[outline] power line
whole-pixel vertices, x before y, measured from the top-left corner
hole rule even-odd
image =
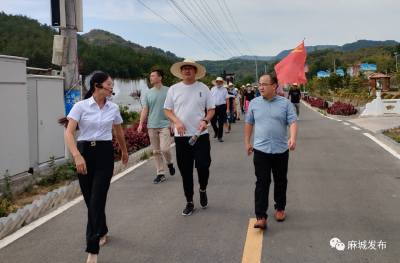
[[[176,2],[177,1],[172,0],[171,1],[178,9],[192,24],[199,32],[199,33],[203,35],[203,36],[210,44],[219,54],[218,55],[223,58],[226,55],[224,55],[216,48],[215,43],[214,44],[203,31],[186,13]]]
[[[228,54],[229,57],[232,57],[232,55],[228,49],[222,44],[218,36],[217,37],[212,31],[214,30],[210,29],[210,30],[206,27],[206,29],[214,38],[223,49],[226,54]],[[209,20],[203,11],[200,7],[195,0],[194,1],[195,3],[201,11],[205,17],[206,22],[208,20]],[[201,14],[197,11],[195,7],[190,0],[189,3],[194,7],[192,8],[196,11],[200,18],[201,18]],[[198,20],[203,24],[201,25],[205,26],[201,21],[202,20]],[[218,35],[218,31],[217,34]]]
[[[210,20],[211,19],[207,19],[214,29],[217,35],[224,40],[229,49],[226,50],[230,53],[231,57],[232,56],[230,52],[228,50],[231,48],[223,35],[222,36],[220,32],[218,32],[218,29],[214,26],[215,25],[211,22],[213,21],[215,21],[212,16],[208,13],[208,15],[212,18],[212,21]],[[201,11],[206,18],[207,18],[207,16],[204,12],[203,10],[197,2],[196,0],[194,0],[194,1]],[[204,4],[203,7],[205,10]],[[206,12],[208,12],[207,9]],[[235,51],[234,48],[233,51]]]
[[[247,47],[250,52],[254,55],[254,54],[250,49],[242,35],[232,15],[227,5],[226,4],[225,0],[223,0],[224,3],[232,19],[232,20],[234,23],[239,33]]]
[[[188,27],[197,37],[201,39],[201,37],[197,34],[195,30],[193,30],[189,23],[183,18],[182,17],[173,7],[168,1],[169,0],[164,0],[166,1],[169,6],[170,4],[171,9],[175,12]],[[209,50],[215,53],[215,52],[211,50],[212,48],[211,46],[211,49],[208,47]],[[207,45],[206,43],[205,45]]]
[[[226,15],[224,10],[220,4],[218,0],[217,1],[217,2],[221,9],[225,17],[229,23],[234,32],[240,41],[241,41],[245,48],[247,48],[245,44],[236,32],[236,31],[233,27],[230,21]],[[249,51],[254,55],[251,51],[250,49]]]
[[[216,23],[217,25],[226,37],[230,42],[233,47],[234,45],[234,47],[243,57],[243,54],[239,51],[237,47],[232,40],[227,34],[225,29],[224,29],[222,25],[219,21],[217,17],[217,15],[216,17],[215,15],[212,10],[208,5],[206,1],[204,0],[204,2],[206,6],[210,11],[212,15],[212,18],[215,18],[218,23]]]
[[[192,10],[185,2],[184,0],[181,1],[184,3],[184,4],[196,18],[201,24],[210,34],[211,36],[212,34],[208,29],[203,23]],[[222,49],[207,35],[208,39],[210,39],[210,40],[220,51],[220,52],[224,54],[224,56],[230,56]],[[194,9],[195,9],[193,5],[192,5]],[[191,4],[190,0],[189,3]]]
[[[169,24],[182,33],[186,36],[188,37],[197,43],[205,48],[207,48],[208,50],[208,48],[191,37],[189,36],[181,30],[175,26],[159,15],[154,11],[144,4],[139,0],[136,0],[140,3],[145,7],[151,11],[153,13],[162,19]],[[211,51],[217,55],[220,55],[215,52],[211,50],[209,51]]]

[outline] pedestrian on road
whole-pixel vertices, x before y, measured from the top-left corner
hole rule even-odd
[[[240,114],[241,114],[239,110],[239,109],[241,106],[241,97],[242,99],[241,92],[239,91],[240,90],[236,88],[237,96],[235,99],[236,105],[236,117],[239,122],[240,118]]]
[[[231,88],[227,86],[223,86],[227,89],[229,97],[229,113],[224,120],[224,124],[226,129],[226,133],[229,133],[231,129],[231,126],[234,121],[234,114],[236,111],[235,95],[234,94],[232,91],[232,88]]]
[[[242,114],[245,114],[246,100],[245,96],[244,95],[246,94],[247,90],[245,85],[243,85],[240,89],[240,95],[242,98],[240,100],[240,109],[242,110]]]
[[[187,203],[186,207],[181,214],[185,216],[190,216],[195,208],[193,201],[194,190],[193,177],[193,167],[194,161],[198,174],[198,179],[200,186],[199,192],[200,196],[200,206],[205,209],[208,205],[208,200],[206,192],[209,176],[209,169],[211,162],[211,146],[207,126],[215,112],[215,106],[213,98],[209,89],[202,83],[195,80],[205,77],[206,69],[192,59],[188,58],[182,62],[176,63],[171,67],[171,73],[184,81],[170,87],[166,99],[164,107],[166,117],[175,123],[175,137],[177,164],[182,177],[183,187]],[[204,115],[204,109],[207,109],[207,116]]]
[[[245,106],[246,110],[246,115],[248,111],[248,107],[250,103],[250,101],[251,101],[255,98],[256,98],[255,92],[253,91],[252,90],[251,86],[252,85],[248,84],[246,85],[247,89],[246,93],[244,95]]]
[[[162,81],[164,74],[161,69],[154,69],[150,75],[150,83],[155,86],[146,92],[143,98],[143,108],[141,114],[140,122],[137,131],[141,134],[143,128],[143,124],[148,115],[148,120],[147,127],[151,145],[153,149],[154,160],[157,170],[157,175],[153,182],[156,183],[160,183],[165,180],[165,173],[163,156],[164,156],[170,175],[175,175],[175,170],[173,163],[172,154],[170,146],[170,136],[174,129],[173,125],[164,114],[164,105],[167,93],[169,88],[163,85]]]
[[[108,228],[106,222],[105,208],[107,196],[114,168],[114,150],[112,142],[112,135],[111,130],[114,129],[119,145],[122,151],[122,163],[126,166],[128,159],[128,155],[123,132],[121,125],[123,121],[121,117],[118,105],[110,101],[105,98],[112,94],[114,85],[112,80],[107,73],[95,73],[90,80],[90,89],[83,100],[74,105],[67,117],[69,121],[65,135],[65,139],[68,147],[75,159],[80,186],[88,211],[88,220],[86,234],[87,243],[86,252],[89,253],[87,263],[97,262],[97,256],[99,253],[99,247],[105,244],[108,233]],[[78,124],[81,132],[76,146],[74,139],[74,134]]]
[[[233,93],[235,100],[233,100],[233,101],[235,105],[234,109],[235,108],[236,110],[236,99],[238,95],[238,94],[232,82],[230,82],[228,86],[229,86],[228,92],[228,94],[230,90]],[[237,113],[235,110],[233,120],[232,124],[233,123],[235,123],[237,118]],[[229,106],[232,107],[231,105]],[[231,99],[230,102],[231,103]]]
[[[293,108],[288,100],[276,94],[277,78],[269,73],[260,77],[260,90],[261,96],[251,101],[246,119],[245,136],[246,151],[249,156],[254,152],[254,160],[255,174],[257,178],[255,192],[255,212],[257,220],[253,228],[260,228],[265,229],[267,226],[267,216],[269,189],[271,182],[271,171],[274,179],[274,198],[275,204],[276,220],[282,221],[286,218],[284,212],[286,204],[287,178],[289,151],[295,149],[298,128]],[[254,149],[250,142],[253,129],[255,125],[254,144]],[[287,134],[287,126],[291,127],[290,128],[291,137],[288,141]]]
[[[215,105],[215,114],[212,119],[211,122],[214,132],[214,138],[218,138],[219,143],[224,141],[222,139],[223,135],[223,128],[225,120],[227,115],[230,115],[229,95],[227,89],[222,86],[227,84],[220,76],[217,79],[211,82],[215,85],[211,90],[211,92]],[[218,126],[216,125],[218,121]]]
[[[254,90],[256,97],[262,96],[260,94],[260,90],[259,92],[257,85],[254,86]]]
[[[276,89],[276,93],[280,96],[284,97],[284,92],[281,86],[279,84]]]
[[[301,94],[300,90],[296,89],[298,88],[298,84],[297,83],[293,83],[292,85],[293,89],[289,91],[287,98],[288,100],[291,95],[291,101],[293,105],[294,108],[296,108],[297,120],[299,120],[299,116],[300,100],[302,95]]]

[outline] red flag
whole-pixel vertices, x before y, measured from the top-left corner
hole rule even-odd
[[[286,57],[277,64],[274,68],[280,85],[291,83],[305,84],[306,80],[304,68],[304,64],[306,59],[306,50],[304,44],[304,39],[303,42],[297,47]]]

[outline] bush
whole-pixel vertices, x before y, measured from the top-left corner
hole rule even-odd
[[[399,94],[395,96],[394,99],[400,99],[400,94]]]
[[[6,170],[6,172],[4,175],[4,188],[2,191],[4,199],[5,198],[12,202],[13,201],[15,200],[14,190],[12,178],[11,177],[8,170]]]
[[[307,100],[308,103],[313,107],[319,108],[320,109],[324,109],[328,108],[328,102],[320,98],[315,99],[313,98],[308,97]]]
[[[128,125],[134,124],[140,120],[140,117],[141,113],[134,111],[129,111],[129,107],[128,106],[124,106],[120,104],[119,103],[119,108],[121,116],[123,120],[123,122],[122,126],[125,127]]]
[[[127,150],[129,155],[146,147],[150,145],[150,141],[148,133],[147,124],[147,118],[143,124],[143,128],[141,133],[138,133],[137,130],[139,123],[135,123],[132,128],[126,128],[124,131],[125,140],[127,148]],[[116,160],[121,160],[122,152],[115,135],[113,135],[113,136],[114,158]]]
[[[346,116],[353,115],[357,114],[357,110],[355,109],[353,105],[345,103],[337,102],[335,102],[332,106],[328,108],[327,113],[330,114],[335,115],[339,115]]]
[[[42,176],[40,180],[37,183],[38,185],[45,186],[53,185],[63,180],[66,180],[73,181],[78,179],[77,173],[76,166],[74,161],[68,160],[65,164],[58,166],[56,166],[55,162],[54,157],[50,157],[51,161],[48,165],[50,169],[49,170],[48,174]]]

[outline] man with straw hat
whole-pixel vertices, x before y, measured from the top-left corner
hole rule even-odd
[[[209,176],[209,169],[211,162],[211,149],[209,136],[207,126],[215,112],[215,105],[210,91],[206,85],[195,80],[205,77],[206,69],[192,59],[188,58],[182,62],[176,63],[171,67],[171,73],[183,81],[170,87],[167,94],[164,106],[166,117],[174,123],[175,127],[175,137],[177,164],[182,177],[184,192],[187,202],[186,207],[181,214],[185,216],[190,216],[195,209],[193,201],[194,190],[193,177],[193,167],[194,161],[198,174],[198,179],[200,186],[199,192],[200,196],[200,206],[205,209],[208,204],[208,200],[206,192]],[[205,115],[205,109],[207,110]]]
[[[211,93],[213,97],[215,105],[215,114],[211,121],[212,126],[214,131],[214,138],[218,137],[218,142],[223,142],[222,138],[223,134],[223,129],[225,117],[230,114],[229,109],[229,97],[227,89],[222,86],[228,84],[220,77],[216,78],[218,79],[212,81],[212,85],[216,85],[211,89]],[[218,121],[218,126],[216,125]]]

